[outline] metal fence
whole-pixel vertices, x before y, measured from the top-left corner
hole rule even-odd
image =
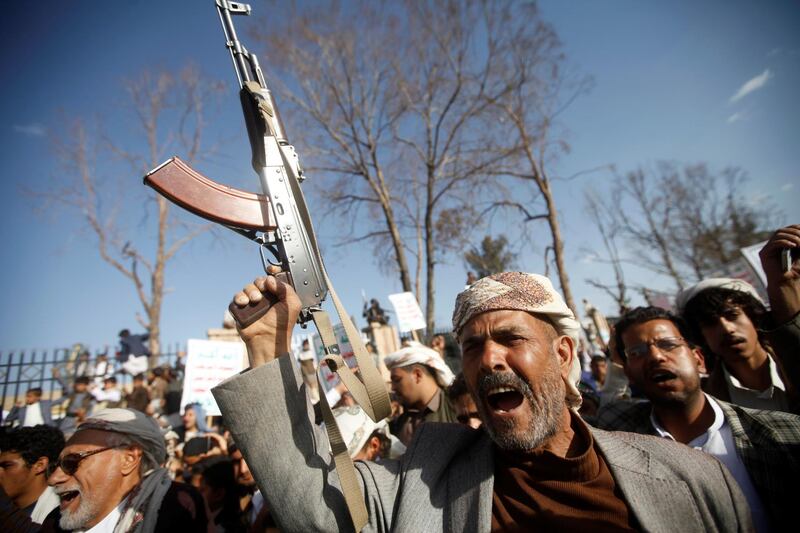
[[[105,375],[112,375],[116,377],[119,389],[128,390],[132,381],[132,376],[122,371],[121,363],[117,361],[114,354],[96,350],[92,351],[77,343],[74,347],[49,350],[21,350],[0,352],[0,398],[3,415],[18,403],[24,401],[26,392],[32,388],[42,388],[42,399],[57,399],[68,393],[77,377],[84,376],[102,382],[102,376],[95,376],[95,370],[104,357],[110,366]],[[167,349],[158,356],[158,366],[168,366],[175,368],[186,349],[181,344],[167,345]]]

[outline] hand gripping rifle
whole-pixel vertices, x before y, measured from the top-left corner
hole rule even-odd
[[[379,372],[363,345],[359,334],[338,298],[324,268],[300,184],[304,178],[294,147],[289,144],[283,125],[257,59],[238,40],[231,16],[251,14],[250,5],[228,0],[215,0],[216,5],[239,84],[241,102],[252,151],[252,166],[259,178],[263,194],[254,194],[222,185],[198,173],[176,156],[147,173],[143,182],[174,203],[204,218],[222,224],[259,244],[262,263],[266,271],[268,264],[280,266],[297,293],[302,304],[299,322],[304,325],[309,321],[315,322],[327,354],[323,359],[331,370],[336,372],[359,404],[374,421],[380,421],[390,414],[389,398]],[[345,499],[356,530],[361,530],[368,518],[363,496],[360,491],[354,468],[330,408],[323,393],[320,404]],[[329,318],[320,305],[329,293],[355,353],[361,379],[357,378],[343,361]],[[241,309],[232,302],[229,308],[241,327],[246,327],[264,315],[275,301],[267,296],[260,302]],[[275,262],[266,259],[265,250],[274,255]]]

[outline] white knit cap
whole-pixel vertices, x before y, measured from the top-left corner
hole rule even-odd
[[[351,458],[355,457],[363,448],[372,434],[378,430],[391,440],[392,444],[389,458],[394,458],[405,453],[405,446],[395,437],[390,433],[387,421],[384,419],[377,423],[368,416],[359,405],[334,408],[333,413]]]
[[[752,296],[763,305],[764,303],[755,288],[749,283],[741,279],[727,278],[708,278],[680,292],[677,297],[675,305],[678,313],[683,314],[687,306],[691,300],[701,293],[709,289],[721,288],[746,293]]]
[[[386,356],[384,359],[385,366],[390,370],[401,367],[409,366],[413,364],[421,364],[427,366],[433,371],[438,385],[442,388],[447,388],[452,382],[454,378],[453,372],[446,364],[438,352],[416,341],[411,341],[409,346]]]

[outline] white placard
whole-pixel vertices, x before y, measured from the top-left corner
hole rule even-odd
[[[762,283],[762,287],[766,288],[767,282],[765,273],[762,267],[759,255],[760,250],[766,245],[768,241],[763,241],[763,242],[739,249],[746,260],[748,264]]]
[[[412,291],[403,293],[391,294],[388,297],[395,310],[398,322],[398,330],[401,332],[408,332],[414,330],[424,329],[427,325],[421,309]]]
[[[239,342],[200,340],[202,339],[189,339],[187,345],[187,353],[183,391],[181,402],[182,407],[190,403],[200,403],[206,414],[210,416],[217,416],[221,414],[211,392],[211,388],[227,378],[243,370],[246,366],[245,361],[246,354],[244,344]]]
[[[333,331],[338,344],[341,356],[349,368],[353,369],[357,367],[354,351],[344,327],[341,323],[334,326]],[[340,380],[338,375],[330,370],[325,364],[321,364],[320,369],[323,385],[327,391],[336,386]],[[324,356],[324,348],[318,335],[314,335],[314,347],[320,360]]]

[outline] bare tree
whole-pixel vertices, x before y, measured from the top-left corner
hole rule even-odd
[[[269,67],[279,74],[282,95],[289,105],[284,114],[303,135],[299,139],[311,168],[320,171],[325,186],[317,187],[333,214],[345,214],[352,225],[346,242],[368,242],[380,250],[389,249],[404,290],[412,290],[408,257],[416,257],[416,288],[419,297],[421,277],[425,285],[427,330],[434,331],[436,266],[447,255],[462,249],[479,216],[472,207],[477,197],[486,194],[494,167],[513,151],[499,133],[503,129],[488,116],[495,102],[513,89],[504,75],[517,35],[530,29],[519,2],[457,2],[453,0],[436,3],[406,2],[399,4],[360,2],[343,6],[334,2],[317,8],[312,16],[292,13],[287,20],[264,21],[273,28],[265,39]],[[362,209],[374,224],[364,229]]]
[[[397,94],[393,59],[399,37],[394,19],[369,2],[358,7],[359,16],[355,18],[337,4],[322,6],[307,14],[291,13],[288,21],[279,21],[268,34],[255,33],[267,49],[267,69],[278,74],[272,83],[278,86],[286,104],[283,115],[301,134],[295,139],[307,156],[304,160],[311,172],[328,179],[316,188],[337,220],[344,218],[350,221],[350,230],[342,240],[345,244],[365,242],[378,246],[388,242],[396,271],[404,291],[412,291],[406,247],[402,233],[404,225],[396,213],[398,199],[404,198],[394,173],[402,171],[402,161],[392,143],[393,126],[400,118],[404,110]],[[360,209],[365,209],[373,224],[355,226]]]
[[[508,244],[508,240],[505,235],[501,235],[496,238],[487,235],[482,240],[479,248],[474,246],[464,254],[464,260],[477,274],[478,279],[497,273],[504,272],[511,268],[516,258],[516,254],[507,249]]]
[[[638,250],[637,258],[642,266],[658,273],[666,275],[672,279],[679,290],[683,290],[685,283],[684,275],[680,273],[674,257],[673,250],[669,243],[668,229],[672,216],[680,216],[678,208],[668,197],[668,191],[647,179],[647,174],[640,168],[616,179],[617,193],[622,200],[628,199],[633,205],[633,209],[621,208],[617,211],[621,228],[628,239]]]
[[[535,4],[525,4],[522,8],[528,12],[516,17],[525,22],[513,36],[514,46],[505,64],[501,65],[505,82],[512,89],[491,103],[500,114],[502,122],[507,125],[505,135],[513,145],[516,156],[511,163],[495,171],[532,187],[533,197],[531,202],[518,201],[518,194],[493,205],[521,213],[525,222],[545,221],[548,226],[551,243],[547,248],[552,250],[558,278],[566,304],[577,314],[577,310],[571,290],[564,255],[564,245],[555,198],[553,194],[550,168],[558,156],[568,148],[557,126],[559,116],[577,96],[587,89],[592,81],[588,78],[575,78],[565,73],[562,67],[564,59],[560,42],[552,27],[541,19]]]
[[[737,168],[727,168],[718,173],[712,172],[705,163],[684,165],[673,162],[661,161],[649,169],[641,168],[617,178],[609,201],[619,207],[614,211],[617,224],[628,241],[628,248],[636,252],[637,264],[672,279],[679,290],[684,288],[688,280],[697,281],[709,276],[724,275],[733,270],[738,270],[741,259],[740,249],[765,239],[777,224],[778,215],[767,205],[759,206],[748,200],[742,189],[747,180],[744,172]]]
[[[436,266],[445,254],[462,249],[477,217],[472,205],[479,193],[486,191],[486,177],[497,164],[508,156],[510,150],[494,142],[498,131],[488,115],[490,104],[511,90],[496,67],[512,49],[514,32],[509,30],[514,21],[513,3],[441,2],[435,4],[407,1],[406,8],[407,46],[402,47],[404,62],[395,61],[398,86],[404,109],[402,120],[395,126],[395,138],[406,147],[414,158],[422,178],[422,239],[425,247],[426,321],[428,333],[434,331]],[[483,55],[475,54],[476,48],[483,50]]]
[[[629,301],[621,256],[617,243],[617,238],[619,230],[613,210],[619,205],[617,196],[612,196],[611,201],[607,202],[603,201],[596,191],[590,189],[585,192],[585,201],[586,211],[590,218],[595,224],[601,237],[607,258],[600,261],[609,263],[612,267],[614,275],[614,284],[603,283],[597,279],[586,279],[586,282],[595,287],[602,290],[615,301],[620,315],[624,314],[628,307]],[[592,253],[597,257],[596,251]]]
[[[206,106],[222,86],[205,80],[194,67],[186,67],[178,75],[165,71],[155,73],[145,72],[136,78],[124,82],[124,88],[130,99],[126,106],[135,118],[135,144],[126,141],[125,147],[100,132],[103,126],[91,127],[91,121],[77,118],[61,136],[53,139],[56,155],[65,173],[60,176],[58,184],[46,192],[35,193],[79,216],[96,241],[100,257],[131,282],[144,312],[135,316],[149,334],[149,347],[152,354],[151,364],[156,364],[160,350],[160,320],[165,288],[165,267],[189,241],[209,229],[210,224],[194,225],[173,217],[168,201],[161,196],[145,192],[140,177],[176,151],[190,164],[211,151],[203,145]],[[153,234],[143,234],[140,227],[152,211],[156,211]],[[105,154],[112,153],[129,164],[121,166],[109,164],[110,157],[98,158],[100,151]],[[114,123],[124,123],[123,113],[116,113]],[[164,127],[164,123],[176,126]]]
[[[741,248],[754,244],[768,238],[772,230],[778,226],[777,217],[773,209],[762,201],[753,202],[741,191],[747,181],[747,175],[739,168],[726,168],[718,173],[712,172],[705,163],[682,165],[672,162],[662,162],[657,165],[658,173],[655,179],[662,184],[669,202],[679,207],[680,215],[672,218],[669,227],[669,243],[674,255],[686,271],[697,280],[736,269],[736,264],[741,262]]]

